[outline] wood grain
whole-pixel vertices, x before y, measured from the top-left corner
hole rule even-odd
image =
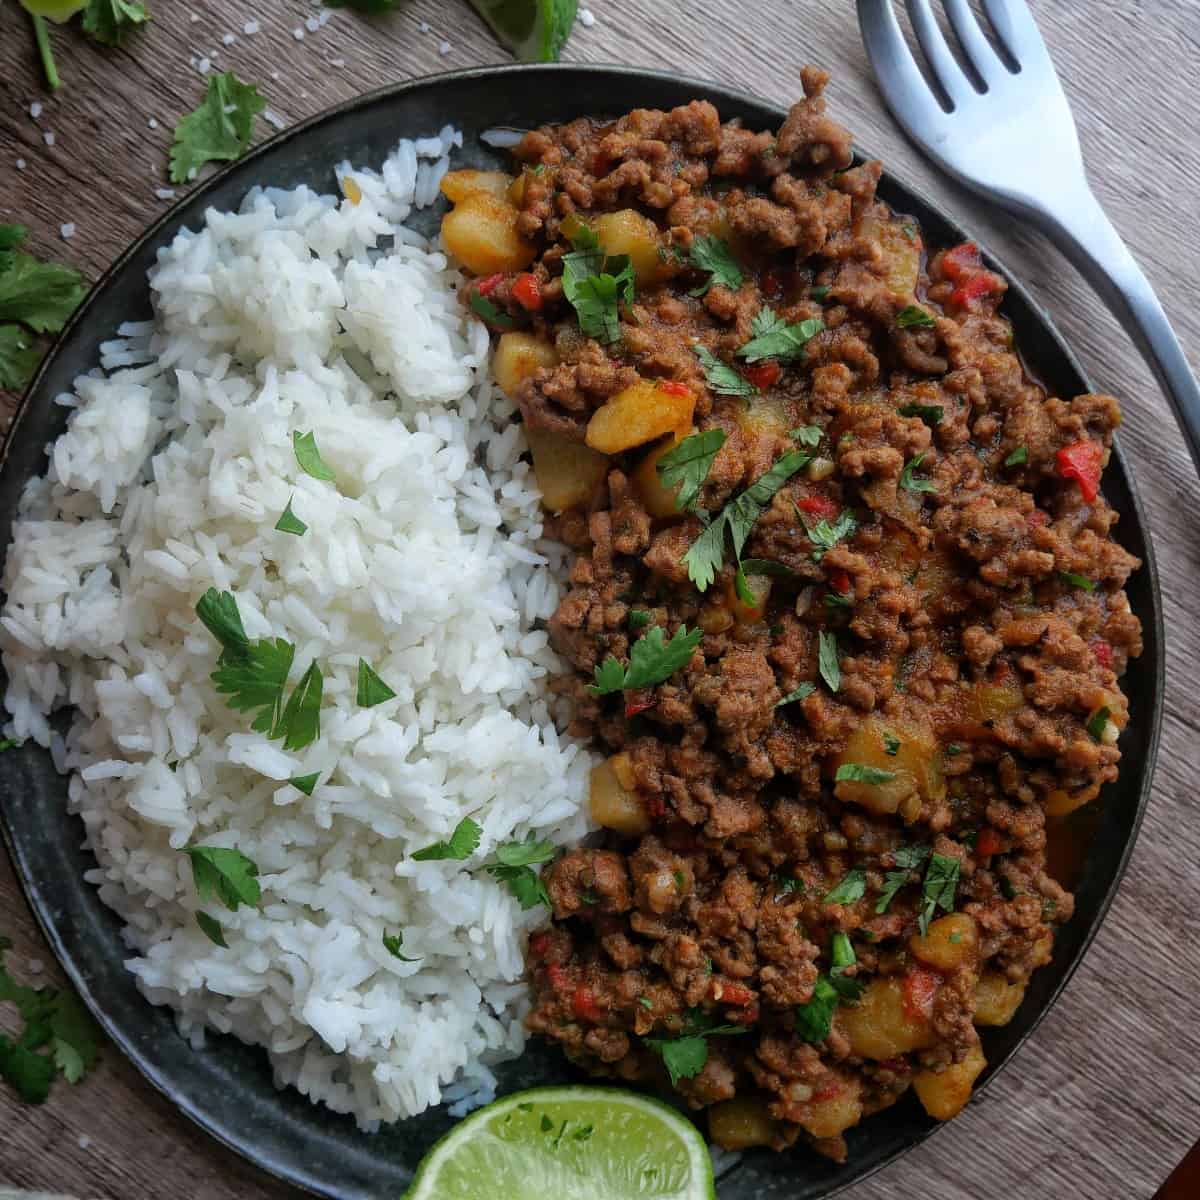
[[[834,71],[832,103],[863,145],[884,157],[891,171],[935,196],[1011,263],[1056,320],[1098,385],[1122,398],[1127,418],[1121,438],[1139,476],[1163,573],[1168,663],[1166,722],[1154,798],[1125,883],[1098,939],[1059,1005],[986,1097],[920,1150],[850,1192],[854,1200],[933,1195],[942,1200],[1140,1200],[1151,1197],[1200,1132],[1200,1031],[1194,1013],[1200,954],[1191,929],[1200,901],[1200,828],[1189,808],[1200,754],[1200,691],[1192,674],[1200,662],[1200,489],[1167,407],[1123,331],[1049,244],[940,178],[903,139],[879,102],[848,3],[776,0],[593,0],[596,26],[577,30],[565,57],[663,67],[721,80],[785,103],[797,95],[799,65],[815,61]],[[290,32],[318,10],[305,0],[193,3],[151,0],[155,21],[125,49],[104,52],[72,32],[55,35],[64,90],[51,100],[41,92],[24,17],[13,3],[0,4],[0,218],[29,224],[35,249],[67,259],[93,278],[166,204],[158,199],[173,121],[198,101],[205,84],[188,59],[200,54],[261,84],[273,110],[289,123],[386,82],[505,58],[461,0],[415,0],[375,23],[339,10],[326,28],[297,42]],[[1200,57],[1195,0],[1117,0],[1081,5],[1036,0],[1033,6],[1071,99],[1096,191],[1148,273],[1200,370],[1200,310],[1195,303],[1200,146],[1195,136]],[[116,1200],[175,1198],[262,1200],[295,1194],[243,1164],[181,1118],[114,1053],[83,1087],[59,1087],[44,1108],[23,1107],[0,1089],[0,1184]],[[0,927],[17,941],[14,964],[48,958],[10,870],[0,854]],[[241,24],[253,16],[263,31],[245,38]],[[57,233],[64,221],[78,228],[68,244]],[[38,122],[27,114],[35,98],[46,106]],[[622,97],[597,97],[605,107],[621,107]]]

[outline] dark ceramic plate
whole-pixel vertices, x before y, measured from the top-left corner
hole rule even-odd
[[[215,1137],[267,1170],[321,1196],[363,1200],[399,1196],[426,1148],[454,1123],[441,1108],[368,1137],[349,1120],[313,1106],[293,1090],[276,1092],[266,1055],[229,1038],[213,1037],[206,1052],[194,1053],[177,1033],[169,1010],[146,1004],[126,971],[118,921],[82,878],[94,860],[82,849],[83,823],[66,814],[66,787],[45,753],[32,746],[0,757],[0,817],[31,905],[69,976],[111,1038],[157,1088]],[[332,189],[335,162],[378,163],[400,136],[419,136],[453,121],[465,133],[464,164],[490,167],[501,159],[476,140],[485,128],[508,123],[522,127],[635,106],[670,107],[701,96],[716,102],[724,118],[741,117],[752,127],[776,127],[784,113],[763,101],[706,82],[617,67],[495,67],[439,76],[379,91],[285,132],[201,186],[154,226],[115,264],[86,300],[34,382],[17,416],[0,471],[0,544],[7,546],[17,499],[26,479],[45,470],[45,445],[63,431],[67,411],[50,401],[98,360],[98,348],[122,320],[150,316],[146,273],[159,249],[184,225],[198,226],[208,205],[232,209],[254,183]],[[1145,564],[1129,584],[1130,603],[1145,627],[1145,652],[1125,677],[1133,715],[1122,739],[1123,775],[1103,796],[1091,851],[1076,890],[1076,914],[1058,936],[1053,963],[1036,974],[1015,1021],[984,1036],[989,1079],[1038,1024],[1078,964],[1110,904],[1132,847],[1149,792],[1160,721],[1163,677],[1162,624],[1156,574],[1141,505],[1125,460],[1118,451],[1105,479],[1105,492],[1121,517],[1117,536]],[[911,1096],[849,1132],[849,1162],[840,1168],[800,1148],[782,1155],[753,1153],[720,1179],[721,1200],[809,1200],[830,1195],[888,1163],[937,1128]],[[1090,390],[1081,368],[1046,317],[1011,277],[1005,307],[1030,366],[1056,394],[1070,396]],[[885,175],[879,193],[896,208],[919,218],[932,246],[963,240],[964,232],[925,199]],[[503,1090],[572,1079],[560,1056],[535,1041],[522,1059],[501,1070]]]

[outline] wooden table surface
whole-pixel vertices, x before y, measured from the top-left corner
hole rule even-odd
[[[1011,264],[1049,310],[1099,387],[1122,398],[1127,419],[1120,438],[1138,473],[1160,561],[1167,626],[1168,685],[1164,734],[1153,799],[1130,869],[1105,926],[1060,1003],[986,1096],[928,1144],[849,1193],[854,1200],[909,1196],[956,1200],[1139,1200],[1150,1197],[1200,1134],[1200,1024],[1194,1015],[1200,958],[1190,916],[1200,909],[1200,824],[1186,807],[1195,792],[1200,740],[1200,488],[1165,403],[1124,332],[1049,245],[938,176],[901,137],[875,92],[850,3],[822,0],[593,0],[594,26],[578,27],[564,57],[671,68],[742,87],[784,104],[797,96],[800,64],[814,61],[833,71],[831,104],[865,147],[883,156],[892,172],[939,198]],[[273,111],[289,123],[383,83],[507,58],[461,0],[412,0],[374,23],[341,9],[324,28],[298,39],[291,32],[319,10],[306,0],[149,1],[154,23],[120,50],[104,52],[74,30],[54,36],[64,87],[53,99],[42,91],[24,16],[13,3],[0,3],[0,220],[27,223],[35,250],[65,259],[93,278],[161,211],[170,129],[200,99],[205,85],[193,63],[201,56],[260,85]],[[1099,0],[1086,4],[1036,0],[1033,6],[1071,100],[1096,191],[1149,275],[1200,372],[1197,227],[1200,189],[1200,63],[1195,0]],[[57,1086],[42,1108],[24,1107],[0,1084],[0,1198],[8,1187],[118,1200],[274,1200],[293,1194],[196,1131],[111,1050],[81,1087]],[[25,976],[43,960],[45,979],[58,975],[0,851],[0,932],[15,938],[12,966]],[[242,34],[248,18],[262,23],[257,35]],[[77,227],[69,243],[58,232],[68,221]],[[45,105],[39,120],[28,113],[35,99]],[[624,97],[600,98],[619,109]]]

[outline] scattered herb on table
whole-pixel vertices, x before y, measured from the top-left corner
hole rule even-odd
[[[148,22],[150,17],[145,5],[135,0],[88,0],[83,17],[82,26],[85,33],[102,44],[109,46],[119,45],[128,33],[135,31]]]
[[[242,83],[231,71],[209,77],[207,92],[201,104],[177,123],[170,155],[170,179],[177,184],[188,182],[201,167],[211,161],[233,161],[239,158],[250,145],[254,119],[267,105],[255,85]]]
[[[80,275],[69,267],[40,261],[18,249],[27,236],[27,230],[21,225],[0,224],[0,389],[22,390],[31,379],[41,358],[43,349],[39,335],[59,333],[87,290]]]

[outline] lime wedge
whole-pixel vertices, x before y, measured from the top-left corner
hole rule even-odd
[[[403,1200],[610,1200],[715,1200],[711,1161],[704,1140],[694,1125],[674,1109],[642,1095],[614,1088],[576,1086],[533,1089],[507,1096],[470,1115],[436,1143],[423,1160]]]
[[[67,21],[86,5],[87,0],[20,0],[21,4],[31,15],[44,17],[59,23]]]
[[[470,0],[473,6],[490,26],[500,41],[522,61],[557,61],[573,27],[577,9],[577,0]]]

